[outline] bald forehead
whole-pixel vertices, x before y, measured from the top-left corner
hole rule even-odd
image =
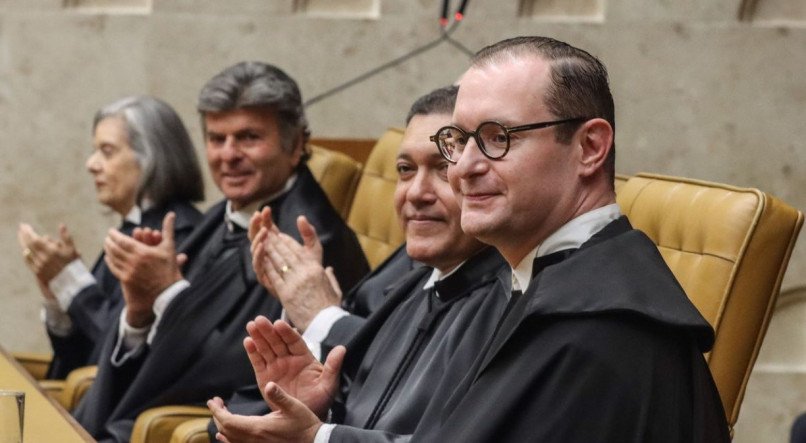
[[[550,63],[532,54],[519,57],[511,56],[492,59],[482,64],[472,66],[461,78],[453,120],[457,124],[467,124],[466,119],[471,119],[469,123],[476,124],[488,120],[493,120],[508,124],[520,124],[546,111],[543,98],[549,81]]]

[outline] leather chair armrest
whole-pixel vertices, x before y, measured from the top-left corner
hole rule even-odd
[[[206,407],[192,406],[176,406],[172,405],[152,408],[145,410],[140,414],[135,422],[131,438],[130,443],[150,443],[165,442],[169,441],[176,428],[181,424],[189,420],[199,418],[208,418],[212,415]]]
[[[12,354],[16,361],[21,364],[30,375],[36,380],[43,380],[45,377],[52,358],[51,354],[46,354],[26,352],[16,352]]]
[[[209,435],[208,435],[207,430],[209,419],[209,418],[196,418],[185,422],[176,427],[171,437],[170,443],[210,443]]]
[[[90,387],[95,379],[97,371],[97,366],[84,366],[76,369],[70,372],[66,378],[64,387],[62,394],[58,400],[68,411],[72,411],[76,407],[80,400]]]
[[[66,384],[66,380],[49,380],[39,380],[38,383],[41,390],[45,392],[50,397],[59,403],[66,408],[62,401],[63,392]]]

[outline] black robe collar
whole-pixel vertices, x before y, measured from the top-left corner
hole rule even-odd
[[[502,259],[499,253],[493,247],[485,247],[468,260],[454,273],[443,279],[436,281],[434,285],[441,301],[448,303],[453,299],[470,293],[478,287],[486,283],[494,274],[498,273],[503,265]]]
[[[641,231],[633,229],[626,217],[622,216],[609,224],[581,246],[579,250],[564,261],[546,268],[529,286],[526,316],[590,316],[618,313],[635,315],[659,324],[687,331],[694,338],[702,353],[711,349],[714,339],[713,330],[687,296],[658,251],[656,245]]]

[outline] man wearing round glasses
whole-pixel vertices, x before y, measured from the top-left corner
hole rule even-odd
[[[461,204],[461,226],[466,233],[496,247],[512,268],[512,292],[506,312],[491,340],[456,389],[433,392],[441,401],[432,403],[412,440],[477,442],[502,441],[622,442],[627,441],[730,441],[720,399],[702,354],[713,345],[713,332],[675,280],[652,241],[632,227],[615,202],[614,179],[614,107],[605,66],[588,52],[546,37],[520,37],[500,42],[479,51],[461,81],[452,124],[439,129],[430,139],[449,162],[448,179]]]
[[[492,160],[501,158],[507,154],[510,144],[510,133],[540,129],[563,124],[584,122],[588,118],[580,117],[524,125],[508,128],[499,122],[493,121],[482,122],[475,132],[468,132],[456,126],[447,126],[440,128],[436,134],[430,137],[431,141],[436,143],[439,150],[443,157],[450,162],[455,164],[464,150],[469,138],[473,138],[481,152],[487,157]]]

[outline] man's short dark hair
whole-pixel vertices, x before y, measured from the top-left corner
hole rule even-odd
[[[415,115],[448,114],[452,114],[455,106],[458,90],[458,86],[450,85],[432,91],[416,100],[411,107],[406,119],[407,125]]]
[[[549,111],[558,119],[580,117],[601,118],[609,122],[615,134],[615,122],[614,101],[610,90],[607,69],[601,61],[589,53],[564,42],[542,36],[525,36],[507,39],[484,48],[477,52],[472,61],[472,66],[479,67],[498,62],[510,57],[534,55],[550,62],[551,66],[550,77],[551,82],[545,94],[544,101]],[[568,124],[557,127],[556,134],[558,142],[568,143],[579,125]],[[615,138],[604,168],[612,179],[615,174]]]
[[[282,148],[287,152],[292,152],[301,137],[303,145],[307,142],[310,134],[299,88],[296,82],[278,67],[265,63],[252,61],[238,63],[225,69],[207,82],[200,92],[197,107],[202,116],[207,112],[224,112],[244,108],[259,108],[268,109],[276,113],[281,139]]]

